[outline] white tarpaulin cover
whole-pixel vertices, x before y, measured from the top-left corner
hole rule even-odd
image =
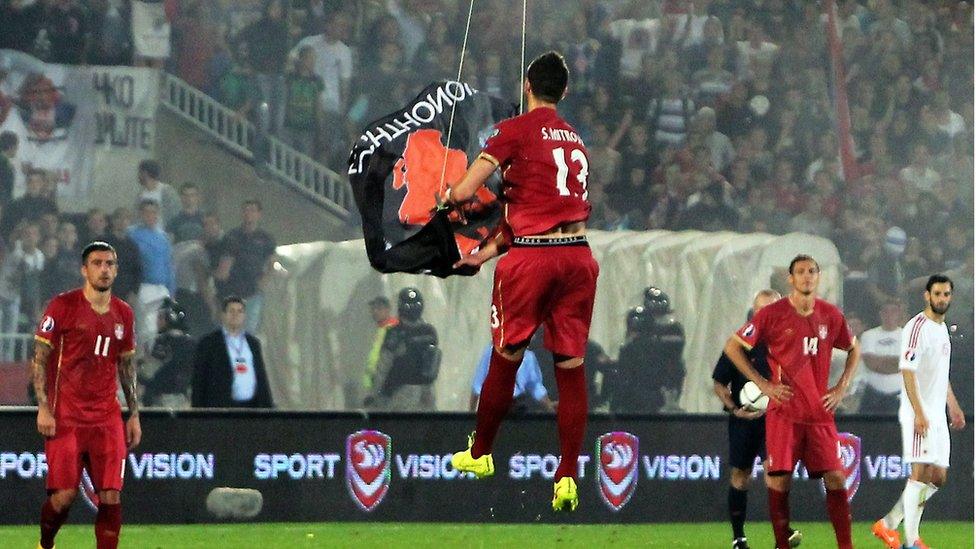
[[[424,318],[438,330],[444,357],[436,387],[438,410],[466,410],[471,379],[480,354],[490,339],[489,311],[493,261],[474,277],[452,277],[445,280],[427,276],[399,274],[382,275],[369,268],[362,240],[342,242],[320,242],[278,247],[283,267],[269,286],[261,334],[276,404],[283,409],[359,409],[364,395],[360,389],[364,365],[375,331],[367,302],[377,295],[386,295],[396,307],[396,293],[404,286],[416,286],[425,299]],[[727,338],[743,322],[755,291],[771,286],[785,290],[785,272],[790,259],[801,252],[814,256],[822,266],[821,297],[836,303],[840,301],[842,276],[837,250],[829,240],[802,234],[783,235],[656,231],[644,232],[589,232],[588,239],[601,268],[590,338],[615,358],[624,338],[625,312],[640,303],[643,289],[651,284],[661,288],[671,296],[675,316],[684,324],[686,335],[684,356],[687,372],[680,404],[688,412],[715,412],[719,406],[712,392],[711,371]]]

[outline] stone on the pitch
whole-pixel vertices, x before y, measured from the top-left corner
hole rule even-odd
[[[206,504],[208,511],[216,517],[222,519],[248,519],[253,518],[259,514],[263,505],[263,496],[258,490],[252,489],[224,487],[213,488],[207,497]]]

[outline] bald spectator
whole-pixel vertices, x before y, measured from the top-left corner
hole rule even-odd
[[[903,383],[902,376],[898,367],[900,351],[901,327],[906,320],[904,306],[898,301],[891,300],[885,303],[880,310],[881,325],[866,331],[860,336],[863,362],[865,367],[864,378],[865,384],[864,393],[861,399],[859,412],[867,414],[886,414],[893,415],[898,412],[900,394]]]
[[[702,107],[692,121],[691,132],[700,135],[703,143],[708,148],[713,168],[719,172],[725,172],[735,158],[735,150],[730,138],[716,129],[716,112],[710,107]]]

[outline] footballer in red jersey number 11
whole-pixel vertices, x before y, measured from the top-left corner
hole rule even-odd
[[[112,549],[118,546],[122,522],[120,493],[123,483],[126,452],[139,444],[142,435],[136,389],[135,350],[132,308],[110,292],[118,271],[117,255],[113,247],[105,242],[96,241],[87,245],[82,252],[80,271],[84,281],[81,288],[59,294],[49,302],[35,333],[36,342],[33,360],[33,385],[38,400],[37,430],[43,436],[48,467],[46,486],[49,495],[41,508],[39,548],[53,548],[55,538],[78,494],[84,470],[86,497],[96,505],[95,534],[98,548]],[[118,385],[123,389],[129,416],[124,423],[116,392]]]

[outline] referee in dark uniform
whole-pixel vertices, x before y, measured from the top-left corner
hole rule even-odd
[[[756,456],[766,461],[764,411],[749,411],[739,403],[739,393],[747,381],[723,352],[712,374],[715,392],[729,417],[728,433],[729,443],[730,485],[728,491],[729,516],[733,532],[732,549],[750,549],[744,531],[747,504],[748,488]],[[748,320],[763,307],[781,298],[780,294],[774,290],[766,289],[756,293],[752,308],[748,314]],[[758,346],[747,353],[755,369],[763,376],[769,378],[770,372],[766,359],[766,348]],[[803,535],[796,531],[791,531],[790,542],[792,548],[798,546]]]

